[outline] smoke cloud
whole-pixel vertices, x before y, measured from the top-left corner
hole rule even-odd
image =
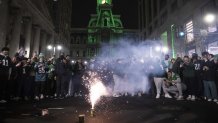
[[[154,66],[157,62],[160,62],[160,59],[162,54],[159,52],[155,51],[155,47],[160,44],[150,41],[146,41],[142,43],[137,43],[130,41],[125,40],[121,40],[117,42],[119,43],[111,44],[103,44],[99,55],[90,61],[89,68],[92,71],[98,71],[98,74],[101,76],[103,84],[108,88],[108,93],[115,96],[120,95],[127,94],[134,95],[140,93],[146,93],[150,90],[150,85],[148,79],[149,74],[150,74],[155,71]]]

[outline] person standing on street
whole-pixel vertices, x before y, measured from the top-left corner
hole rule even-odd
[[[11,58],[7,55],[9,55],[9,48],[5,47],[3,48],[2,49],[2,53],[0,55],[0,85],[1,83],[0,90],[0,103],[4,103],[8,102],[6,100],[7,97],[8,99],[7,94],[7,86],[9,83],[11,71],[12,63]]]

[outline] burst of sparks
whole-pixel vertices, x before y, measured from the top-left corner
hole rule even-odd
[[[101,79],[98,75],[97,72],[88,72],[89,77],[85,79],[89,82],[89,97],[91,104],[93,110],[95,105],[98,101],[99,101],[100,97],[108,94],[107,91],[106,87],[103,84]]]

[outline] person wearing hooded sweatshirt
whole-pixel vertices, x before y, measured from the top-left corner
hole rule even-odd
[[[39,61],[37,62],[36,63],[34,67],[36,73],[35,76],[35,98],[36,100],[43,99],[45,95],[45,87],[46,77],[47,73],[46,72],[48,69],[48,67],[44,59],[44,54],[40,53],[39,56]]]
[[[182,72],[183,76],[183,80],[184,82],[187,86],[187,96],[188,94],[187,100],[195,101],[196,97],[196,83],[194,79],[195,75],[195,71],[194,67],[195,67],[193,63],[191,62],[189,57],[188,56],[184,56],[184,63],[180,65]]]
[[[161,93],[161,89],[163,86],[163,81],[166,76],[166,71],[164,70],[166,70],[164,66],[162,65],[160,60],[157,60],[157,62],[154,62],[153,65],[153,73],[154,81],[156,89],[157,94],[156,95],[157,100],[159,98],[160,98]],[[168,98],[173,98],[168,94],[166,92],[165,97]]]
[[[214,61],[209,59],[210,57],[209,58],[209,53],[207,52],[203,52],[202,55],[204,60],[203,60],[202,64],[202,68],[201,68],[203,72],[203,78],[204,90],[204,94],[207,99],[209,102],[213,100],[213,101],[217,103],[218,102],[217,97],[217,91],[215,81],[215,65]]]
[[[164,79],[163,89],[164,88],[163,90],[166,92],[164,93],[169,95],[169,93],[175,94],[175,96],[177,99],[178,100],[183,100],[183,92],[186,88],[186,85],[182,83],[180,78],[178,74],[173,73],[172,71],[168,71],[167,73],[167,77],[168,78]]]
[[[63,92],[63,90],[65,78],[64,79],[65,75],[64,76],[65,72],[64,61],[65,57],[63,53],[62,53],[56,61],[55,63],[55,67],[56,83],[56,90],[55,97],[60,98],[64,98],[65,96]]]

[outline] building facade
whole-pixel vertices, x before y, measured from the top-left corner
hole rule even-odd
[[[101,54],[102,46],[107,46],[107,48],[104,48],[104,53],[105,51],[107,55],[110,55],[112,51],[114,45],[122,38],[122,40],[130,40],[136,42],[139,40],[138,37],[138,30],[136,29],[124,29],[122,22],[120,18],[120,15],[113,15],[112,10],[112,0],[97,0],[96,14],[91,14],[91,17],[87,28],[72,28],[71,31],[71,50],[70,52],[72,59],[77,60],[77,59],[88,60],[92,58]]]
[[[57,34],[53,44],[50,45],[61,45],[63,47],[61,52],[65,52],[63,53],[68,54],[70,53],[70,42],[71,24],[72,4],[72,0],[45,0],[51,16],[53,22],[55,27],[55,31]]]
[[[88,59],[87,55],[87,51],[88,43],[87,45],[88,39],[87,41],[88,34],[88,30],[85,28],[72,28],[71,31],[71,42],[70,47],[71,45],[70,55],[72,59],[76,60],[81,59],[85,60]]]
[[[96,45],[88,43],[88,28],[72,28],[71,30],[71,34],[70,55],[73,60],[79,60],[77,59],[88,60],[91,58],[92,58],[89,54],[88,50],[91,48],[92,48],[92,51],[97,51],[101,46],[101,44],[96,44]],[[122,38],[122,40],[126,40],[136,42],[136,44],[139,40],[138,35],[138,30],[136,29],[124,29],[122,35],[121,33],[120,38]],[[93,52],[94,56],[98,55],[100,53],[94,52]],[[117,42],[119,40],[118,38]]]
[[[56,34],[54,28],[54,26],[52,22],[52,19],[46,6],[45,0],[1,0],[0,5],[0,18],[1,16],[0,23],[0,48],[6,46],[10,48],[10,56],[14,56],[16,52],[25,51],[26,51],[26,57],[30,57],[34,53],[38,54],[41,52],[46,52],[46,47],[47,43],[50,43],[54,41],[54,38]]]
[[[93,57],[97,54],[99,54],[100,49],[100,45],[103,43],[107,44],[109,47],[113,45],[118,38],[122,35],[123,31],[123,25],[119,15],[113,15],[112,10],[112,0],[97,0],[97,3],[96,14],[92,14],[88,26],[88,43],[87,41],[89,48],[88,46],[87,52],[89,57]],[[111,48],[109,48],[107,52],[108,52],[109,55],[111,51]]]
[[[177,54],[182,55],[189,55],[195,53],[201,54],[201,52],[209,50],[209,51],[213,48],[213,52],[210,52],[215,54],[216,48],[213,47],[218,47],[217,39],[217,19],[211,23],[205,22],[205,18],[208,14],[212,14],[218,17],[218,0],[138,0],[139,20],[139,31],[140,39],[144,40],[147,39],[156,40],[160,40],[163,46],[167,46],[170,50],[169,54],[175,57]]]

